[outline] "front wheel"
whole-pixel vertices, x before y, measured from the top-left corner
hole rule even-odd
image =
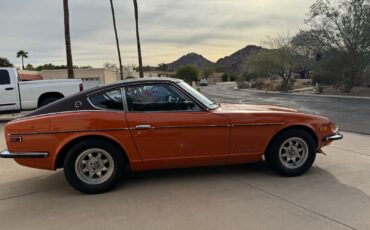
[[[268,149],[265,155],[265,159],[267,164],[275,171],[284,176],[297,176],[301,175],[311,168],[316,156],[316,144],[312,136],[308,133],[303,130],[296,129],[292,129],[284,132],[280,134],[273,140]]]
[[[64,173],[67,180],[74,188],[84,193],[91,194],[103,193],[113,188],[119,181],[123,173],[124,163],[122,152],[117,147],[106,141],[98,139],[93,139],[81,142],[71,148],[66,157],[64,163]]]

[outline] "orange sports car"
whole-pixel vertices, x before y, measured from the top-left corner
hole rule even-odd
[[[64,168],[65,177],[73,187],[84,193],[100,193],[112,189],[120,179],[126,167],[134,171],[215,165],[241,164],[260,161],[264,158],[267,164],[278,173],[285,176],[297,176],[306,172],[312,166],[317,152],[322,152],[321,148],[342,137],[336,125],[324,117],[306,114],[288,108],[262,105],[218,104],[210,100],[182,80],[166,78],[155,78],[124,81],[91,89],[50,104],[35,111],[22,118],[9,122],[5,128],[5,136],[8,149],[1,152],[0,157],[13,158],[21,165],[42,169],[53,170]]]

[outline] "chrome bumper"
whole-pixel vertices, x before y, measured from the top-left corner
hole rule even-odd
[[[338,140],[343,139],[343,135],[339,133],[337,133],[337,134],[329,136],[323,138],[322,141],[326,142]]]
[[[48,155],[48,153],[30,152],[25,153],[27,152],[14,153],[10,152],[7,149],[0,152],[0,158],[46,158]]]

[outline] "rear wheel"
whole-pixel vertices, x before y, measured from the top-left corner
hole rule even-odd
[[[123,173],[124,165],[124,160],[121,152],[117,147],[106,141],[98,139],[93,139],[84,141],[74,146],[67,154],[64,164],[64,172],[67,180],[74,188],[84,193],[93,194],[102,193],[110,190],[118,183]]]
[[[312,136],[308,133],[303,130],[297,129],[294,129],[283,132],[273,140],[270,146],[265,155],[265,159],[268,165],[275,171],[284,176],[298,176],[304,173],[311,168],[316,156],[316,144]]]

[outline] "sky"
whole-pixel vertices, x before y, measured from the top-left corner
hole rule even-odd
[[[309,6],[313,4],[315,0],[259,0],[255,1],[245,0],[138,0],[141,40],[142,46],[143,64],[155,66],[160,63],[169,63],[188,53],[193,52],[200,54],[214,62],[248,45],[261,45],[265,37],[288,33],[293,35],[298,31],[307,27],[304,23]],[[63,0],[0,0],[0,57],[6,57],[17,66],[21,66],[21,60],[16,58],[16,51],[23,49],[29,52],[29,57],[24,63],[36,65],[51,63],[60,65],[65,63],[65,53],[63,11]],[[110,6],[109,0],[69,0],[72,48],[74,64],[81,66],[89,65],[97,68],[102,67],[105,62],[118,63]],[[128,64],[137,65],[137,53],[133,4],[131,0],[114,0],[119,37],[124,66]]]

